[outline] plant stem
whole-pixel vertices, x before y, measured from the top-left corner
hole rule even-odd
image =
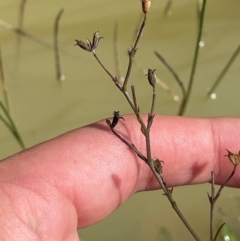
[[[215,203],[217,199],[221,194],[221,192],[226,185],[229,181],[234,175],[235,174],[237,165],[234,165],[233,171],[232,172],[226,180],[221,186],[218,191],[215,197],[214,196],[214,201]]]
[[[209,196],[210,204],[210,241],[213,241],[214,240],[213,235],[213,220],[214,216],[213,218],[214,212],[214,202],[213,200],[215,196],[215,182],[214,173],[212,170],[211,175],[211,196]]]
[[[196,241],[201,241],[190,225],[185,218],[179,209],[176,203],[172,197],[172,189],[168,189],[159,170],[159,173],[155,170],[154,161],[152,158],[151,151],[150,132],[152,123],[154,118],[154,109],[156,100],[155,85],[153,88],[153,92],[151,109],[149,115],[148,113],[148,117],[147,126],[144,122],[139,112],[139,107],[138,107],[136,95],[134,86],[131,86],[133,100],[127,90],[127,83],[131,72],[133,59],[137,49],[137,45],[144,28],[146,20],[146,15],[144,15],[144,18],[136,40],[135,44],[129,52],[129,62],[124,83],[122,87],[116,77],[113,76],[106,68],[99,59],[94,51],[92,51],[94,56],[98,62],[104,70],[110,77],[120,90],[123,94],[134,112],[137,118],[137,119],[141,126],[141,130],[144,136],[145,136],[146,144],[147,157],[144,156],[136,147],[123,137],[114,130],[114,127],[111,122],[107,118],[106,122],[109,126],[114,134],[122,141],[142,159],[146,163],[147,163],[150,168],[154,174],[158,181],[165,194],[169,200],[173,208],[176,212]]]
[[[20,6],[19,6],[18,23],[18,29],[21,30],[23,29],[24,16],[26,4],[27,0],[21,0]],[[21,37],[22,36],[18,35],[16,37],[16,63],[18,64],[20,57],[21,41]]]
[[[217,238],[220,231],[224,225],[223,223],[220,227],[219,227],[217,232],[216,233],[214,237],[213,231],[213,227],[214,211],[214,206],[216,202],[221,194],[221,192],[226,185],[229,181],[234,175],[236,171],[236,168],[238,164],[235,164],[233,170],[231,173],[224,183],[223,183],[216,194],[215,196],[215,186],[214,173],[212,170],[211,175],[211,195],[208,194],[208,196],[210,204],[210,241],[216,241]]]
[[[176,72],[175,71],[165,59],[156,51],[154,51],[154,53],[158,58],[164,65],[169,71],[173,76],[180,87],[182,92],[183,100],[186,96],[186,90],[183,84],[183,83]]]
[[[134,92],[133,96],[134,102],[133,102],[128,94],[127,95],[125,94],[129,92],[123,92],[125,96],[132,108],[135,113],[138,120],[141,125],[141,129],[143,133],[145,136],[146,142],[147,158],[147,163],[157,179],[160,185],[171,204],[173,208],[186,227],[195,239],[197,241],[201,241],[201,240],[181,212],[173,198],[171,192],[167,189],[162,177],[156,171],[153,164],[153,160],[151,156],[151,152],[150,133],[151,125],[149,125],[149,120],[148,122],[148,126],[145,125],[136,107],[137,105],[136,97],[134,87],[132,87],[132,91]],[[153,94],[152,104],[151,111],[149,115],[149,116],[153,118],[154,116],[154,109],[156,98],[156,96],[154,92]],[[140,155],[137,152],[138,156]]]
[[[145,25],[146,19],[146,14],[144,14],[144,18],[139,31],[135,42],[134,45],[131,50],[128,51],[129,58],[129,62],[123,86],[123,90],[125,91],[127,87],[128,80],[131,72],[133,59],[135,54],[137,50],[137,46],[143,31]]]
[[[21,29],[22,29],[23,25],[24,16],[25,8],[27,0],[21,0],[20,6],[19,9],[18,24],[18,28]]]
[[[61,9],[57,15],[55,19],[54,26],[53,43],[54,47],[55,59],[56,73],[56,77],[59,82],[63,80],[64,79],[64,75],[62,73],[61,69],[60,60],[59,47],[58,38],[59,22],[64,10],[65,9]]]
[[[52,49],[54,47],[50,44],[49,44],[46,42],[38,38],[23,30],[19,28],[15,27],[12,25],[0,19],[0,26],[1,26],[22,36],[32,40],[33,41],[45,47]]]
[[[172,206],[172,207],[179,217],[184,224],[185,226],[192,235],[196,241],[201,241],[201,240],[191,226],[182,213],[178,207],[176,202],[175,201],[172,196],[172,192],[170,191],[166,188],[166,184],[164,183],[162,178],[156,171],[153,165],[150,165],[150,167],[155,176],[158,181],[164,192],[164,194],[168,199]]]
[[[110,77],[112,80],[121,91],[121,86],[117,79],[110,73],[100,60],[96,54],[94,50],[92,51],[93,55],[100,65],[104,70]]]
[[[8,125],[5,119],[5,122],[2,116],[1,117],[2,120],[9,129],[13,135],[16,139],[22,149],[25,149],[25,146],[20,134],[19,133],[14,122],[9,114],[7,110],[1,101],[0,102],[0,107],[1,107],[9,122],[8,121]]]
[[[7,121],[0,113],[0,118],[2,121],[11,132],[14,136],[22,149],[25,149],[25,147],[21,137],[11,117],[10,112],[10,108],[8,99],[7,90],[6,88],[4,74],[2,60],[1,51],[1,47],[0,50],[0,77],[3,89],[3,93],[6,105],[6,108],[0,99],[0,106],[4,113],[7,118]]]
[[[226,223],[222,223],[220,227],[218,229],[213,240],[216,241],[219,234],[225,224]]]
[[[231,57],[228,62],[219,75],[215,81],[213,85],[209,91],[208,90],[208,95],[211,95],[215,90],[219,84],[222,79],[225,75],[231,66],[238,54],[239,54],[240,50],[240,45],[239,45]]]
[[[10,112],[10,107],[8,97],[7,89],[6,87],[4,74],[3,65],[2,57],[1,46],[0,49],[0,79],[2,84],[3,92],[4,100],[9,114]]]
[[[207,0],[203,0],[203,3],[200,17],[199,26],[198,35],[196,43],[194,56],[191,70],[187,92],[185,98],[183,98],[181,105],[179,109],[178,115],[180,115],[180,116],[184,114],[186,107],[188,103],[192,88],[194,77],[197,65],[198,56],[200,47],[199,44],[200,40],[201,42],[202,33],[204,18],[205,11],[206,5]]]
[[[113,47],[114,55],[115,65],[116,75],[119,80],[120,80],[121,76],[122,76],[121,73],[121,63],[119,53],[118,35],[118,22],[116,22],[114,28],[114,32],[113,36],[114,38],[113,43]]]

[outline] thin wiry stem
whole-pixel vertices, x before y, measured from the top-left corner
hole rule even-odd
[[[116,22],[114,27],[113,42],[113,48],[115,64],[116,75],[119,80],[120,80],[121,76],[122,76],[121,73],[121,63],[119,53],[118,35],[118,22]]]
[[[129,58],[129,62],[127,70],[125,77],[123,86],[123,90],[126,90],[129,77],[131,72],[133,59],[135,54],[137,50],[137,46],[143,31],[145,25],[146,19],[146,14],[144,14],[144,18],[139,31],[135,42],[134,45],[131,50],[128,51]]]
[[[221,72],[215,81],[213,85],[208,92],[208,95],[211,95],[215,90],[216,89],[220,82],[223,78],[231,66],[238,55],[240,51],[240,43],[239,45],[229,60],[226,65]]]
[[[58,38],[59,22],[64,10],[65,9],[61,9],[57,15],[55,19],[54,26],[54,32],[53,36],[54,42],[53,40],[55,59],[56,73],[56,77],[58,81],[62,81],[64,79],[64,75],[62,74],[60,62],[60,58],[59,47]]]
[[[186,107],[188,103],[192,88],[195,74],[196,69],[197,65],[198,56],[200,47],[199,44],[201,40],[203,27],[205,13],[206,5],[207,0],[203,0],[203,3],[200,18],[199,24],[199,28],[198,35],[196,43],[194,56],[193,60],[192,67],[189,80],[187,91],[185,98],[183,98],[178,114],[179,115],[183,115],[185,111]]]
[[[23,27],[24,17],[26,4],[27,0],[21,0],[20,6],[19,7],[18,24],[18,29],[21,29],[22,31]],[[21,42],[21,37],[22,36],[18,35],[16,37],[16,63],[18,64],[20,56]]]
[[[20,37],[25,37],[25,38],[30,40],[46,48],[54,51],[54,48],[52,44],[44,41],[45,40],[40,39],[29,33],[28,32],[18,28],[12,25],[11,24],[0,19],[0,27],[2,27],[6,29],[15,33],[16,34],[22,36]],[[63,50],[65,49],[60,49],[60,52],[65,54],[66,55],[71,56],[75,58],[77,58],[78,57],[74,54],[71,54],[70,52]]]
[[[147,155],[148,163],[151,169],[158,181],[163,190],[165,195],[168,199],[170,202],[172,206],[175,211],[186,227],[195,239],[197,241],[201,241],[201,240],[191,226],[182,213],[178,207],[175,201],[172,196],[172,191],[171,191],[167,188],[165,183],[162,177],[159,173],[157,173],[154,167],[153,162],[151,155],[150,140],[150,128],[147,128],[146,133],[146,139]]]
[[[21,0],[21,1],[19,9],[19,13],[18,24],[18,28],[21,29],[22,29],[23,25],[24,17],[25,9],[27,0]]]
[[[114,83],[115,83],[117,87],[121,89],[122,88],[117,78],[112,75],[103,64],[98,57],[95,51],[94,50],[92,51],[93,55],[100,65],[104,70],[110,77]]]
[[[161,169],[162,171],[161,161],[157,159],[152,159],[151,149],[150,132],[154,117],[154,111],[156,99],[155,86],[156,81],[152,78],[155,70],[149,69],[148,78],[149,83],[153,89],[153,93],[151,109],[148,117],[147,124],[145,124],[139,112],[135,90],[134,86],[131,86],[133,100],[127,90],[127,83],[132,67],[133,58],[136,52],[138,43],[146,22],[146,15],[145,13],[144,18],[135,43],[131,50],[129,52],[129,63],[125,79],[123,86],[119,83],[118,79],[111,74],[102,63],[97,56],[94,50],[92,50],[93,55],[104,70],[108,74],[112,80],[123,94],[134,112],[141,127],[141,133],[145,136],[147,157],[146,157],[131,143],[115,131],[114,127],[115,127],[118,121],[121,117],[119,115],[119,111],[115,111],[114,114],[113,122],[107,119],[106,122],[111,129],[114,134],[122,141],[143,160],[148,164],[158,181],[160,185],[171,204],[173,208],[176,212],[192,235],[196,239],[194,240],[201,241],[185,218],[179,209],[177,205],[172,196],[172,189],[168,188],[163,178]],[[81,47],[88,51],[88,49]],[[150,77],[149,74],[153,74]]]
[[[183,98],[185,98],[186,94],[186,90],[183,84],[183,83],[176,72],[171,66],[162,56],[159,52],[155,51],[154,52],[154,53],[158,58],[164,65],[169,71],[173,76],[176,81],[177,82],[181,89]]]
[[[155,91],[153,92],[152,101],[151,110],[149,115],[152,116],[154,116],[155,105],[156,101],[156,95]]]
[[[178,101],[179,100],[179,96],[174,93],[169,87],[166,83],[161,80],[156,76],[156,83],[161,86],[162,89],[163,87],[163,91],[164,90],[172,97],[174,101]],[[138,21],[137,20],[137,24],[133,35],[133,41],[134,41],[136,37],[139,33],[139,24],[141,23],[142,19],[142,14],[141,14]],[[143,75],[147,74],[147,69],[142,66],[136,59],[135,57],[133,60],[133,64],[134,64],[145,74]]]
[[[223,184],[222,184],[214,198],[214,202],[216,202],[217,198],[220,196],[223,189],[227,184],[229,181],[234,175],[235,174],[237,165],[234,165],[233,170],[232,172]]]
[[[0,118],[5,125],[6,125],[8,129],[12,132],[12,127],[11,126],[5,118],[0,114]],[[0,103],[0,105],[1,105],[1,104]]]
[[[146,157],[137,151],[136,147],[132,144],[128,142],[125,138],[121,137],[118,136],[120,136],[112,127],[111,129],[115,135],[127,145],[143,160],[148,164],[158,181],[166,196],[170,202],[173,208],[186,227],[195,239],[197,241],[201,241],[201,240],[195,232],[182,213],[178,207],[175,201],[172,196],[172,191],[167,188],[162,176],[157,172],[154,166],[153,160],[151,156],[151,149],[150,134],[151,124],[153,120],[154,116],[154,105],[155,107],[156,96],[154,92],[153,95],[151,111],[149,115],[147,126],[144,123],[140,115],[139,114],[138,108],[136,108],[137,104],[135,91],[133,86],[132,88],[133,96],[133,102],[127,91],[122,91],[125,97],[129,103],[133,110],[141,126],[141,130],[145,137],[146,141],[146,143],[147,157]]]
[[[7,90],[6,88],[4,74],[2,61],[1,48],[0,49],[0,77],[2,85],[5,102],[7,107],[6,108],[0,99],[0,107],[5,115],[7,119],[7,121],[0,113],[0,120],[2,120],[2,121],[11,132],[19,144],[22,149],[25,149],[25,147],[21,137],[16,127],[14,122],[11,117],[10,112],[10,108],[8,99]]]
[[[9,103],[7,90],[5,82],[4,72],[3,67],[3,62],[2,57],[1,46],[0,49],[0,77],[2,85],[4,99],[8,113],[10,113],[10,107]]]
[[[47,43],[44,41],[38,38],[23,30],[18,28],[19,27],[14,27],[14,26],[0,19],[0,26],[5,28],[9,30],[14,32],[15,33],[32,40],[33,41],[47,48],[53,49],[53,46],[51,44]]]
[[[116,132],[114,128],[111,128],[111,131],[123,142],[133,151],[137,154],[139,158],[140,158],[145,162],[147,163],[148,160],[147,159],[135,146],[136,145],[134,145],[127,140],[118,133]]]
[[[213,241],[213,220],[214,216],[213,218],[214,212],[214,202],[213,200],[215,196],[215,180],[214,173],[212,170],[211,175],[211,195],[212,196],[208,195],[209,196],[210,204],[210,241]]]
[[[25,146],[20,134],[19,133],[14,122],[9,114],[7,110],[1,101],[0,102],[0,106],[8,120],[8,122],[6,122],[6,120],[1,115],[1,119],[10,130],[11,132],[14,136],[18,142],[21,148],[24,149],[25,149]]]
[[[216,241],[218,235],[220,231],[224,225],[223,223],[219,228],[217,232],[214,237],[213,231],[213,227],[214,211],[214,207],[216,202],[221,194],[221,193],[223,189],[234,175],[236,171],[236,168],[238,164],[235,165],[233,165],[233,170],[229,176],[226,180],[220,187],[217,193],[215,195],[215,185],[214,172],[211,172],[211,195],[208,194],[208,196],[210,204],[210,241]]]
[[[214,241],[216,241],[220,232],[225,224],[226,223],[222,223],[220,227],[218,229],[214,237]]]

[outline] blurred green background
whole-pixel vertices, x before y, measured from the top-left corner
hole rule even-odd
[[[26,2],[24,15],[23,30],[47,43],[48,47],[16,34],[0,24],[0,42],[5,78],[10,104],[11,114],[27,147],[52,138],[68,131],[110,116],[114,110],[120,110],[121,114],[131,113],[131,110],[121,94],[90,54],[73,45],[76,39],[91,39],[93,32],[98,31],[104,38],[100,42],[97,52],[99,57],[114,76],[115,70],[113,47],[113,36],[114,26],[117,21],[119,28],[118,37],[122,74],[125,74],[128,61],[126,50],[131,47],[135,30],[141,13],[141,3],[137,0],[106,0],[72,1],[54,0],[48,1],[32,0]],[[238,56],[216,90],[217,97],[214,101],[206,94],[240,43],[240,0],[209,0],[206,9],[203,38],[205,45],[200,51],[198,65],[191,96],[185,114],[193,116],[239,116],[240,61]],[[177,72],[186,86],[189,78],[197,33],[197,1],[189,0],[174,1],[169,16],[163,14],[167,1],[154,0],[148,16],[147,24],[140,42],[136,58],[144,68],[157,69],[156,75],[168,85],[175,94],[181,96],[181,91],[173,78],[152,52],[156,50],[161,53]],[[108,218],[101,223],[79,231],[84,240],[160,240],[159,233],[161,226],[165,226],[171,233],[174,240],[191,240],[190,236],[172,210],[160,191],[141,193],[134,196]],[[195,187],[183,187],[175,189],[175,196],[178,203],[204,239],[208,238],[208,224],[209,208],[206,192],[210,190],[208,184]],[[135,85],[140,106],[142,112],[149,112],[150,89],[141,70],[134,67],[129,81]],[[59,31],[60,61],[65,80],[59,84],[56,78],[53,46],[53,26],[57,13],[63,8],[64,12],[60,20]],[[170,95],[157,85],[157,101],[156,112],[160,114],[176,115],[181,101],[176,102]],[[21,1],[13,0],[0,0],[0,19],[17,27],[19,23],[19,9]],[[0,121],[0,158],[4,158],[21,150],[18,144],[4,124]],[[229,189],[222,195],[237,194],[239,190]],[[0,90],[0,98],[3,102],[3,92]]]

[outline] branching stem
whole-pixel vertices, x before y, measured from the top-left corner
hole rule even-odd
[[[115,135],[133,151],[137,154],[137,156],[143,160],[150,168],[158,181],[160,185],[163,190],[165,196],[167,197],[175,211],[185,225],[196,241],[201,241],[181,212],[172,196],[173,188],[169,189],[163,178],[162,173],[162,168],[161,161],[157,159],[153,159],[151,153],[151,147],[150,132],[154,117],[154,111],[156,99],[155,86],[154,71],[156,70],[149,69],[148,78],[149,84],[151,85],[153,94],[152,97],[152,102],[150,112],[148,115],[147,123],[145,124],[141,116],[138,104],[134,86],[131,86],[132,98],[128,92],[127,85],[131,71],[134,56],[137,50],[137,46],[143,31],[146,21],[146,14],[144,14],[144,18],[137,36],[135,43],[132,48],[128,51],[129,57],[129,61],[124,82],[122,86],[118,79],[112,75],[102,63],[96,54],[94,50],[92,50],[93,55],[100,65],[109,76],[123,94],[134,112],[141,127],[141,133],[145,136],[147,157],[145,156],[131,143],[115,131],[114,127],[116,126],[116,119],[114,123],[107,119],[106,122],[111,129],[114,135]],[[118,119],[122,117],[117,116]],[[120,112],[113,112],[116,113]]]
[[[226,180],[220,187],[217,193],[215,195],[215,183],[214,172],[211,172],[211,195],[208,194],[208,196],[210,204],[210,241],[216,241],[219,233],[221,229],[224,225],[223,223],[219,228],[217,232],[214,237],[213,229],[214,213],[214,207],[217,200],[221,194],[221,193],[223,189],[234,175],[236,171],[236,168],[238,164],[234,165],[233,170],[229,176]]]

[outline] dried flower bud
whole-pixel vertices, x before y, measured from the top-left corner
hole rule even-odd
[[[74,44],[85,50],[91,52],[92,51],[91,47],[89,43],[84,43],[83,41],[79,40],[75,40],[76,42],[76,44]]]
[[[141,0],[142,4],[142,10],[144,14],[145,12],[145,14],[149,11],[151,4],[151,0]]]
[[[229,159],[235,167],[236,166],[240,163],[240,151],[236,154],[233,153],[227,149],[228,153],[226,156],[228,156]]]
[[[156,71],[156,69],[152,70],[153,69],[148,69],[148,74],[146,74],[148,77],[149,84],[155,89],[156,79],[154,72]]]
[[[113,115],[113,120],[110,127],[113,128],[116,126],[120,118],[124,120],[126,120],[124,118],[120,116],[119,111],[114,111],[113,113],[114,117]]]
[[[96,49],[97,45],[98,47],[99,41],[100,39],[104,37],[100,37],[98,31],[93,34],[93,38],[91,46],[92,50]]]
[[[93,34],[93,39],[91,44],[91,42],[88,38],[87,41],[87,43],[84,42],[80,40],[76,40],[76,44],[74,45],[78,45],[81,48],[87,51],[92,52],[96,49],[99,43],[99,40],[104,37],[100,37],[98,31]]]
[[[157,173],[161,175],[162,173],[162,166],[161,162],[164,162],[156,158],[154,159],[153,160],[154,167]]]

